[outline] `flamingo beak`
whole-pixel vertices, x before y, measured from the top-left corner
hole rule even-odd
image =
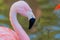
[[[29,21],[29,29],[31,29],[35,21],[35,18],[31,18]]]

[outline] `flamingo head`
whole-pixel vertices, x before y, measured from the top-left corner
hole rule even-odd
[[[14,9],[16,13],[20,13],[19,14],[24,16],[28,18],[29,22],[29,29],[31,29],[35,21],[35,17],[32,11],[32,10],[28,4],[24,1],[17,1],[19,2],[15,2],[12,6],[13,9],[14,7],[13,11]]]

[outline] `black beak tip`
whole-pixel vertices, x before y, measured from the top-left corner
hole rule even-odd
[[[35,21],[35,18],[31,18],[29,21],[29,29],[31,29]]]

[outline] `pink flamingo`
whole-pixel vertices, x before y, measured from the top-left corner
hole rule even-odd
[[[57,20],[57,25],[59,25],[60,27],[60,4],[57,4],[57,5],[54,10],[53,12],[57,17],[56,22]]]
[[[22,27],[17,20],[16,15],[17,17],[17,13],[18,13],[28,18],[29,22],[29,28],[30,30],[33,25],[35,21],[35,17],[33,13],[31,8],[29,6],[25,1],[18,1],[16,2],[11,6],[10,11],[10,16],[9,14],[11,24],[12,24],[14,31],[13,30],[6,27],[4,27],[0,26],[0,40],[30,40],[29,36],[28,36]]]

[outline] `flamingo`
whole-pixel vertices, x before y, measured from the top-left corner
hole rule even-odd
[[[57,22],[58,26],[60,26],[60,4],[57,4],[57,5],[54,10],[55,11],[53,11],[55,15],[56,13],[57,19],[56,18]]]
[[[11,29],[3,26],[0,26],[0,40],[30,40],[29,36],[27,34],[22,27],[17,20],[17,17],[16,19],[17,13],[18,13],[23,16],[27,17],[29,22],[29,29],[31,29],[35,21],[35,17],[32,11],[32,10],[29,6],[25,1],[18,1],[13,4],[12,5],[10,9],[10,11],[9,18],[12,26],[14,30]]]
[[[60,4],[59,4],[55,7],[54,12],[59,19],[60,17]]]

